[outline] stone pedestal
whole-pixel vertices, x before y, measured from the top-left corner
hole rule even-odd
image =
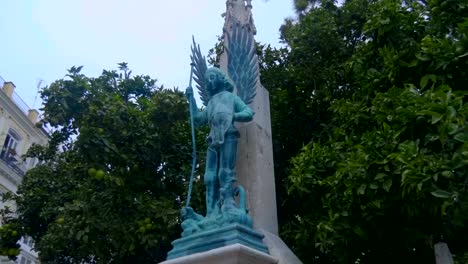
[[[215,249],[178,258],[165,261],[160,264],[230,264],[274,264],[279,263],[277,259],[269,255],[259,251],[250,248],[240,244],[231,245]]]
[[[173,248],[168,254],[167,259],[173,259],[215,249],[224,247],[235,244],[240,244],[254,250],[268,254],[268,248],[263,243],[264,235],[246,226],[238,224],[233,224],[222,227],[212,229],[207,231],[201,232],[185,237],[183,237],[172,242]]]

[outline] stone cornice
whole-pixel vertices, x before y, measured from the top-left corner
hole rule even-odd
[[[12,116],[12,119],[18,121],[22,128],[26,130],[29,135],[39,138],[44,138],[45,140],[48,136],[44,131],[36,127],[28,118],[23,112],[4,92],[0,92],[0,105],[4,107],[6,112]]]

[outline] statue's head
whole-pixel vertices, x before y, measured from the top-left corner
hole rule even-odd
[[[206,86],[207,92],[208,92],[210,96],[212,96],[222,91],[224,91],[233,92],[234,86],[233,82],[221,69],[214,67],[208,69],[207,70],[205,74]]]

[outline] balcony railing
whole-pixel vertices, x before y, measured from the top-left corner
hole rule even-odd
[[[19,157],[17,156],[10,155],[7,153],[2,153],[2,155],[0,155],[0,160],[7,164],[8,168],[9,167],[17,173],[22,176],[24,176],[25,172],[25,170],[19,166],[18,165],[18,161]]]
[[[23,100],[16,92],[13,92],[12,97],[13,102],[20,108],[23,113],[27,116],[30,109],[31,109]]]

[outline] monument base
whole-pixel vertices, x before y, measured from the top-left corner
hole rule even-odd
[[[278,264],[302,264],[301,260],[296,256],[282,240],[280,237],[265,230],[259,230],[265,236],[263,241],[268,248],[270,255],[278,260]]]
[[[278,260],[267,254],[254,249],[250,248],[238,243],[226,246],[203,252],[177,258],[165,261],[159,264],[217,264],[221,263],[226,264],[274,264],[278,263]]]
[[[193,254],[207,251],[235,244],[240,244],[246,247],[248,247],[268,255],[268,249],[262,242],[264,235],[246,226],[237,224],[232,224],[224,227],[218,228],[212,230],[196,233],[176,240],[172,242],[173,248],[168,254],[168,260],[190,255]]]

